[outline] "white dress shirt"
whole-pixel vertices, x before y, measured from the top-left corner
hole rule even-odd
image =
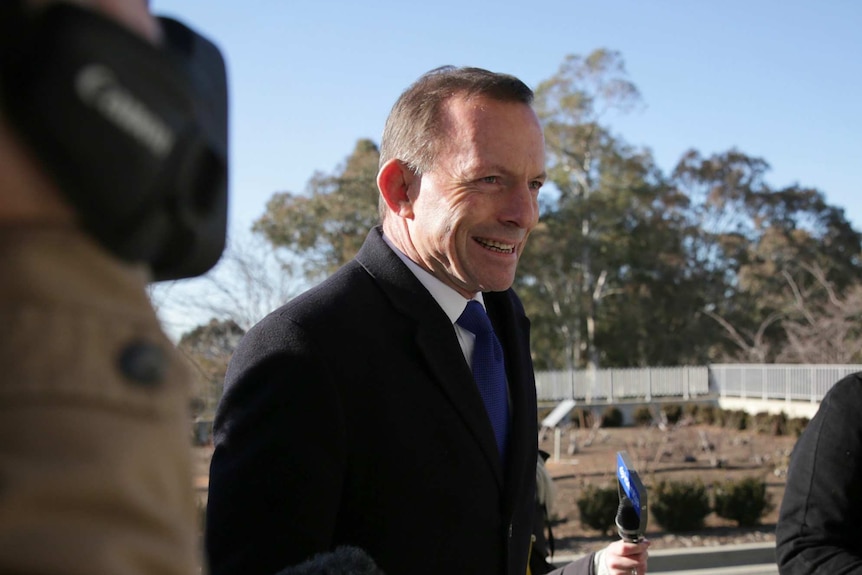
[[[384,233],[383,240],[405,264],[408,268],[429,292],[450,320],[468,365],[472,368],[472,355],[476,336],[456,323],[469,301],[460,294],[414,262],[391,242]],[[484,307],[483,293],[479,292],[474,295],[473,299],[479,302]]]

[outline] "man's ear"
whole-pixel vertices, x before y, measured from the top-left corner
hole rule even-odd
[[[382,196],[390,211],[404,218],[413,218],[413,207],[410,194],[417,192],[410,187],[418,185],[419,177],[403,162],[395,158],[385,163],[379,171],[377,178],[377,184]]]

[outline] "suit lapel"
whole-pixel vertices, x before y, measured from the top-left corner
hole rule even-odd
[[[429,369],[435,375],[435,380],[460,416],[463,422],[480,446],[487,462],[493,469],[500,486],[504,483],[503,470],[494,434],[483,403],[470,370],[463,358],[462,351],[447,317],[442,312],[452,334],[450,344],[444,346],[440,340],[440,329],[433,329],[427,324],[423,323],[418,326],[416,340],[426,359]]]
[[[495,330],[504,349],[512,410],[512,418],[509,466],[507,471],[505,504],[510,512],[526,492],[525,480],[534,477],[537,454],[537,422],[534,375],[529,350],[529,321],[523,313],[513,305],[513,296],[508,292],[484,293],[485,302]]]
[[[378,227],[370,232],[356,259],[377,282],[389,298],[392,304],[401,314],[415,323],[415,341],[426,362],[426,367],[474,439],[479,445],[487,463],[491,466],[501,489],[504,483],[504,475],[493,432],[481,398],[459,344],[450,320],[419,281],[383,241]]]

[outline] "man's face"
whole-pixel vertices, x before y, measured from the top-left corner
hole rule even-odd
[[[518,261],[530,232],[538,221],[538,192],[545,180],[544,140],[541,127],[533,110],[524,103],[502,102],[481,97],[470,100],[455,97],[448,102],[447,131],[434,164],[408,192],[414,217],[407,219],[410,240],[421,264],[439,279],[469,299],[478,291],[504,291],[512,285]]]

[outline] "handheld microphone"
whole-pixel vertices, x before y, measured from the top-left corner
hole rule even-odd
[[[619,451],[617,455],[617,468],[618,492],[620,501],[615,521],[620,537],[627,542],[640,542],[644,536],[648,519],[647,498],[647,492],[626,451]]]
[[[278,571],[277,575],[385,575],[377,566],[373,559],[364,551],[358,547],[348,546],[341,546],[331,552],[319,553],[304,563]]]

